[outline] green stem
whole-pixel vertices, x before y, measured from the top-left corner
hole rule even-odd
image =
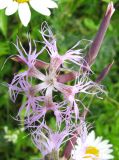
[[[52,153],[49,154],[44,157],[44,160],[59,160],[59,155],[58,151],[53,150]]]

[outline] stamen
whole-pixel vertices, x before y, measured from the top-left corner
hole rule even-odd
[[[19,3],[22,3],[29,2],[29,0],[13,0]]]
[[[86,149],[85,155],[86,153],[87,155],[88,156],[84,156],[84,158],[92,158],[92,160],[96,160],[96,158],[93,158],[96,157],[98,158],[99,156],[99,151],[96,147],[90,146],[89,145]],[[89,155],[93,155],[91,156],[90,156]],[[91,157],[93,156],[94,156],[95,157]]]

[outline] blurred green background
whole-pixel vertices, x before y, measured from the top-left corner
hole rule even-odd
[[[57,39],[57,42],[60,53],[66,53],[64,52],[75,44],[75,43],[83,38],[85,39],[92,40],[97,32],[99,25],[104,14],[109,0],[57,0],[59,8],[52,10],[52,14],[51,17],[45,17],[39,14],[32,10],[32,18],[30,23],[27,28],[23,27],[19,20],[18,14],[13,15],[8,17],[4,15],[4,10],[0,10],[0,68],[2,68],[3,64],[8,57],[18,53],[12,43],[15,42],[18,35],[23,43],[23,44],[27,46],[27,33],[30,33],[32,38],[39,40],[41,39],[41,35],[39,34],[39,30],[42,22],[46,20],[51,27]],[[102,46],[99,54],[93,67],[93,71],[95,72],[95,76],[97,76],[105,66],[114,60],[114,64],[109,74],[102,83],[105,87],[105,89],[108,93],[107,97],[104,95],[102,100],[95,98],[91,97],[90,113],[88,114],[87,121],[92,123],[92,125],[97,134],[98,135],[110,140],[113,145],[114,150],[113,155],[115,156],[115,160],[119,160],[119,101],[118,103],[119,95],[119,82],[118,78],[119,70],[119,9],[119,0],[113,0],[116,10],[112,18],[111,23],[107,32]],[[14,105],[10,100],[7,87],[5,87],[4,82],[10,83],[13,76],[18,70],[22,70],[22,66],[9,59],[8,60],[4,67],[0,72],[0,138],[0,160],[38,160],[40,156],[39,152],[33,145],[29,135],[24,130],[23,126],[13,119],[17,113],[18,109],[21,104],[23,100],[19,99]]]

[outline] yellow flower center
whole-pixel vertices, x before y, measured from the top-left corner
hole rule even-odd
[[[29,2],[29,0],[13,0],[19,3]]]
[[[95,160],[100,156],[99,155],[99,151],[96,147],[90,146],[89,145],[86,149],[86,150],[85,154],[89,154],[94,156],[97,157],[97,158],[93,158],[92,160]],[[83,157],[85,158],[92,158],[92,156],[87,156],[89,155],[85,156]]]

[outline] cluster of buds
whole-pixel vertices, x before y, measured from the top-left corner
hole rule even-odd
[[[79,47],[82,41],[80,41],[74,46],[70,49],[64,54],[59,54],[56,44],[56,40],[51,30],[46,22],[42,24],[40,33],[41,33],[43,40],[42,45],[42,49],[39,51],[37,51],[37,41],[32,41],[28,35],[29,50],[27,52],[18,38],[15,46],[20,54],[13,57],[13,60],[26,65],[24,72],[16,74],[13,79],[9,86],[10,97],[14,103],[18,95],[19,94],[23,93],[26,98],[25,102],[20,108],[17,116],[20,117],[21,110],[25,110],[24,121],[25,127],[30,131],[33,141],[44,157],[50,156],[50,154],[54,155],[53,160],[57,159],[60,146],[66,141],[70,140],[64,153],[65,158],[69,158],[71,151],[71,144],[75,143],[71,140],[75,139],[78,133],[81,137],[82,141],[85,141],[87,133],[87,129],[85,121],[85,109],[86,107],[82,100],[79,96],[79,94],[85,95],[90,94],[98,96],[98,94],[104,92],[103,87],[99,82],[105,77],[112,65],[111,63],[102,71],[98,78],[94,82],[90,78],[90,73],[92,73],[90,66],[94,61],[97,55],[104,37],[106,31],[109,24],[110,19],[114,11],[113,5],[114,4],[110,3],[101,25],[98,33],[96,37],[93,42],[87,41],[89,42],[87,46],[83,48]],[[54,117],[56,123],[54,131],[49,125],[47,118],[46,118],[49,113]],[[49,57],[49,62],[40,60],[39,57],[46,51]],[[89,46],[91,46],[87,55],[85,57],[83,54]]]

